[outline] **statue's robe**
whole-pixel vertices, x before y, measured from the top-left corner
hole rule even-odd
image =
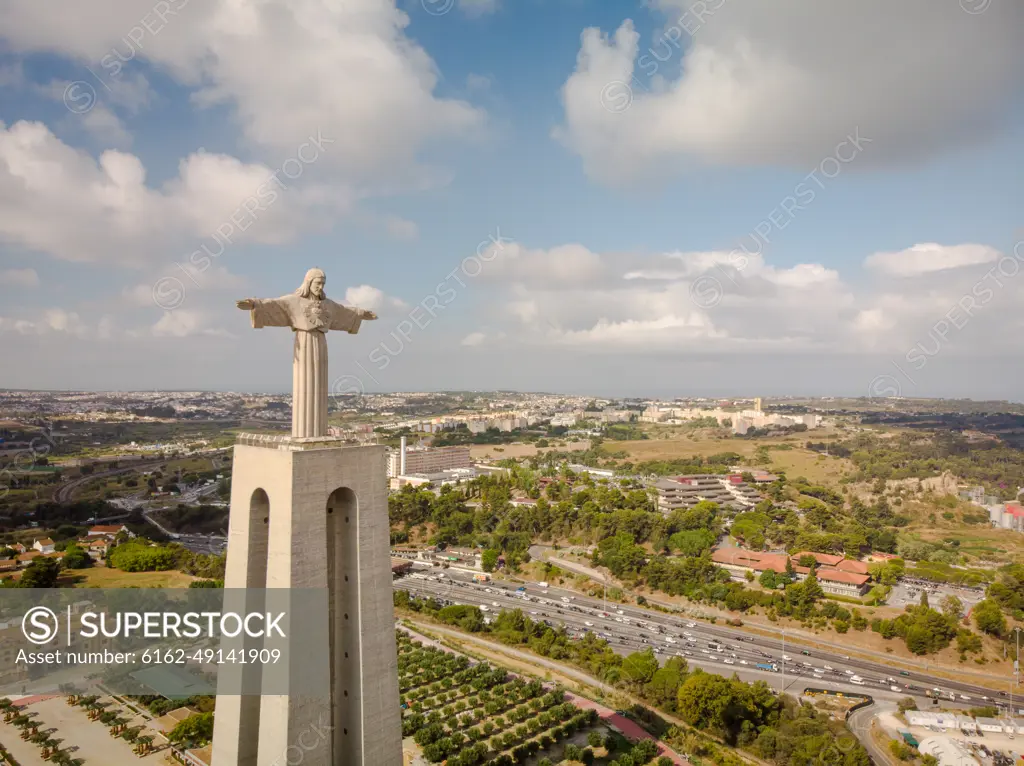
[[[270,326],[291,327],[295,333],[293,370],[292,437],[318,437],[327,435],[327,406],[329,391],[327,345],[325,335],[328,330],[343,331],[354,334],[358,332],[362,320],[356,311],[328,299],[303,298],[295,293],[273,299],[256,299],[251,310],[252,326],[257,329]]]

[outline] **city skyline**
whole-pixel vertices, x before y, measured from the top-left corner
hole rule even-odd
[[[378,312],[381,320],[332,353],[331,377],[341,391],[552,389],[608,396],[795,395],[1020,398],[1024,238],[1020,213],[1024,53],[1014,38],[1024,7],[966,2],[819,8],[784,2],[768,13],[749,0],[599,4],[364,0],[342,11],[323,0],[266,3],[266,17],[230,3],[107,3],[52,13],[40,7],[0,3],[0,195],[10,203],[0,218],[0,353],[10,360],[0,385],[36,389],[288,390],[287,366],[290,338],[257,341],[232,305],[239,297],[290,293],[309,264],[326,270],[328,297]]]

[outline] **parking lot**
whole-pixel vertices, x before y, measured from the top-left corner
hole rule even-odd
[[[891,606],[902,608],[909,604],[919,604],[922,592],[927,592],[930,606],[937,609],[941,607],[942,600],[948,595],[956,596],[964,604],[964,614],[984,598],[984,590],[970,589],[909,578],[903,578],[893,587],[887,603]]]

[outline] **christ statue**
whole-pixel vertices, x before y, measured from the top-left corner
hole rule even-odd
[[[357,333],[362,321],[378,319],[373,311],[344,306],[327,298],[324,289],[326,278],[322,270],[315,268],[307,272],[301,287],[292,294],[273,299],[248,299],[237,301],[237,308],[250,311],[252,326],[257,329],[265,327],[290,327],[295,335],[293,368],[292,437],[322,437],[327,435],[328,374],[327,345],[325,335],[328,330],[345,331],[352,334]]]

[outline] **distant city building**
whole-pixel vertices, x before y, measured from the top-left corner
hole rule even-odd
[[[478,474],[474,468],[458,468],[430,473],[409,473],[391,477],[389,483],[389,488],[395,490],[400,489],[406,485],[417,486],[431,485],[435,487],[458,484],[474,479]]]
[[[579,419],[576,413],[559,413],[552,417],[550,423],[551,427],[570,427],[575,426]]]
[[[703,501],[715,502],[724,507],[736,510],[746,510],[757,504],[761,498],[757,491],[744,482],[740,474],[719,475],[715,474],[691,475],[660,479],[654,483],[658,496],[658,508],[664,515],[681,508],[688,509]]]
[[[470,469],[472,465],[469,446],[456,446],[432,448],[424,447],[400,447],[396,450],[391,451],[388,456],[388,474],[389,478],[412,474],[430,474],[453,469]]]

